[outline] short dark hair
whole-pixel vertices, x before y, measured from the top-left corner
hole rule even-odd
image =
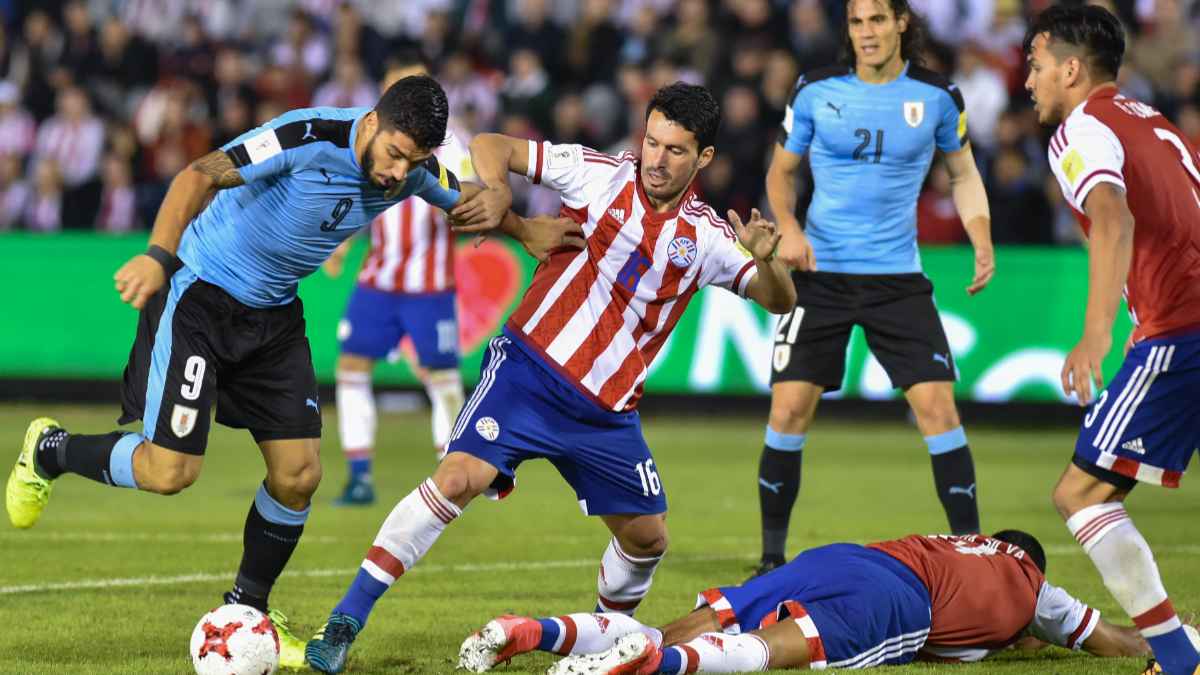
[[[384,93],[375,107],[381,129],[398,130],[409,136],[417,146],[423,149],[437,148],[444,142],[448,118],[448,102],[445,92],[435,80],[427,76],[410,76],[398,80]]]
[[[431,71],[428,60],[424,56],[418,49],[409,47],[397,50],[386,62],[386,69],[414,68],[418,67],[422,68],[427,72]]]
[[[923,65],[928,41],[928,32],[924,18],[913,10],[908,0],[880,0],[889,6],[897,20],[907,14],[908,18],[907,28],[900,36],[900,50],[902,59],[916,65]],[[856,57],[849,31],[849,16],[842,28],[842,42],[840,52],[840,62],[852,68],[856,66]],[[852,0],[846,0],[848,5]]]
[[[714,144],[721,121],[721,113],[719,104],[708,89],[702,86],[677,81],[658,90],[648,104],[645,117],[647,121],[653,111],[658,110],[669,120],[681,125],[696,136],[700,151]]]
[[[1045,552],[1041,544],[1033,535],[1023,531],[1014,529],[998,531],[990,537],[994,539],[1018,546],[1026,553],[1042,573],[1045,573],[1047,564]]]
[[[1060,43],[1084,49],[1089,68],[1113,78],[1118,74],[1126,47],[1124,31],[1117,17],[1101,7],[1092,5],[1078,6],[1055,5],[1042,12],[1027,29],[1023,44],[1024,52],[1028,54],[1036,37],[1043,34],[1048,35],[1048,46]]]

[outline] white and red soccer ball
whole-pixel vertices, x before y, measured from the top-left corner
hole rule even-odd
[[[202,617],[193,631],[190,643],[192,662],[198,675],[272,675],[276,671],[279,661],[279,637],[271,620],[259,610],[245,605],[231,604],[215,608]]]

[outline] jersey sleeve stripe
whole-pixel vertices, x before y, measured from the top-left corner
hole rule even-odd
[[[735,277],[733,287],[739,296],[745,297],[746,288],[742,284],[744,279],[747,287],[750,281],[756,274],[748,274],[753,269],[756,273],[757,267],[754,260],[748,260],[739,271]]]
[[[535,184],[540,184],[544,158],[544,146],[539,143],[535,143],[536,148],[535,153],[536,157],[535,159],[534,172],[532,176],[532,182]]]
[[[1123,178],[1117,172],[1107,169],[1097,169],[1086,176],[1074,193],[1074,200],[1078,204],[1080,199],[1093,187],[1090,183],[1107,182],[1114,182],[1124,189],[1125,185]],[[1107,180],[1097,180],[1107,177]]]
[[[1074,650],[1078,648],[1078,642],[1084,634],[1092,624],[1093,617],[1097,613],[1089,606],[1081,619],[1079,626],[1072,632],[1067,641],[1067,648]]]

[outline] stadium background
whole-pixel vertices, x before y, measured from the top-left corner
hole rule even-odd
[[[764,206],[764,174],[778,121],[799,72],[834,60],[844,15],[843,0],[409,0],[405,2],[316,0],[0,0],[0,244],[3,287],[38,291],[14,294],[6,303],[0,340],[0,380],[6,398],[20,397],[26,383],[111,381],[119,376],[135,322],[106,284],[112,270],[141,247],[169,181],[186,163],[227,139],[290,108],[312,105],[373,105],[376,82],[389,59],[401,53],[422,55],[449,93],[455,131],[465,137],[487,129],[608,149],[638,146],[645,103],[657,86],[677,79],[705,83],[716,91],[725,111],[716,160],[699,178],[702,194],[721,211]],[[916,0],[932,28],[926,64],[950,76],[965,92],[973,146],[990,195],[998,263],[997,279],[978,300],[964,296],[972,262],[949,195],[947,174],[936,160],[919,201],[919,237],[961,371],[960,398],[983,401],[1056,401],[1058,363],[1078,336],[1087,260],[1044,158],[1046,131],[1037,127],[1021,84],[1024,72],[1020,44],[1027,18],[1044,0]],[[771,319],[717,292],[702,295],[647,384],[650,392],[762,394],[766,388]],[[1194,141],[1200,141],[1200,70],[1196,3],[1179,0],[1128,0],[1109,4],[1126,22],[1131,42],[1120,82],[1127,93],[1158,105]],[[495,331],[532,268],[511,246],[466,250],[460,269],[467,379],[475,378],[482,337]],[[335,328],[351,279],[316,274],[303,285],[318,374],[328,384],[336,351]],[[851,350],[843,398],[890,398],[896,396],[858,334]],[[86,311],[85,330],[20,331],[20,318],[45,306]],[[528,213],[553,212],[557,195],[536,187],[518,190],[517,208]],[[380,385],[410,387],[417,383],[402,360],[379,369]],[[1118,345],[1129,329],[1124,317],[1115,329]]]

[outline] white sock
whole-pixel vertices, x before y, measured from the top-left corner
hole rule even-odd
[[[639,632],[646,634],[657,647],[662,645],[662,634],[658,629],[644,625],[635,619],[624,614],[614,613],[589,614],[585,613],[574,613],[563,616],[553,617],[549,619],[559,625],[559,638],[550,651],[563,655],[578,654],[591,654],[605,651],[613,647],[619,638]]]
[[[338,423],[341,445],[348,460],[359,459],[371,459],[376,431],[376,411],[372,388],[372,377],[370,373],[357,371],[338,371],[336,375],[336,403],[338,411]]]
[[[638,605],[650,589],[654,572],[663,556],[640,558],[631,556],[623,551],[614,537],[603,554],[598,577],[598,593],[597,612],[614,612],[632,616]]]
[[[1084,508],[1068,519],[1067,526],[1096,566],[1108,590],[1146,637],[1154,637],[1179,628],[1181,624],[1169,601],[1150,547],[1134,525],[1120,502],[1108,502]]]
[[[765,641],[756,635],[750,633],[735,635],[720,633],[705,633],[689,642],[672,648],[681,651],[681,661],[683,666],[679,673],[704,672],[749,672],[766,671],[770,659],[770,651]]]
[[[457,369],[429,371],[425,381],[426,390],[431,402],[431,417],[433,444],[441,456],[444,452],[457,417],[464,403],[464,394],[461,376]]]
[[[432,546],[448,524],[462,513],[460,508],[442,496],[432,479],[428,478],[395,506],[381,527],[362,566],[373,577],[389,586],[404,572],[413,568]]]

